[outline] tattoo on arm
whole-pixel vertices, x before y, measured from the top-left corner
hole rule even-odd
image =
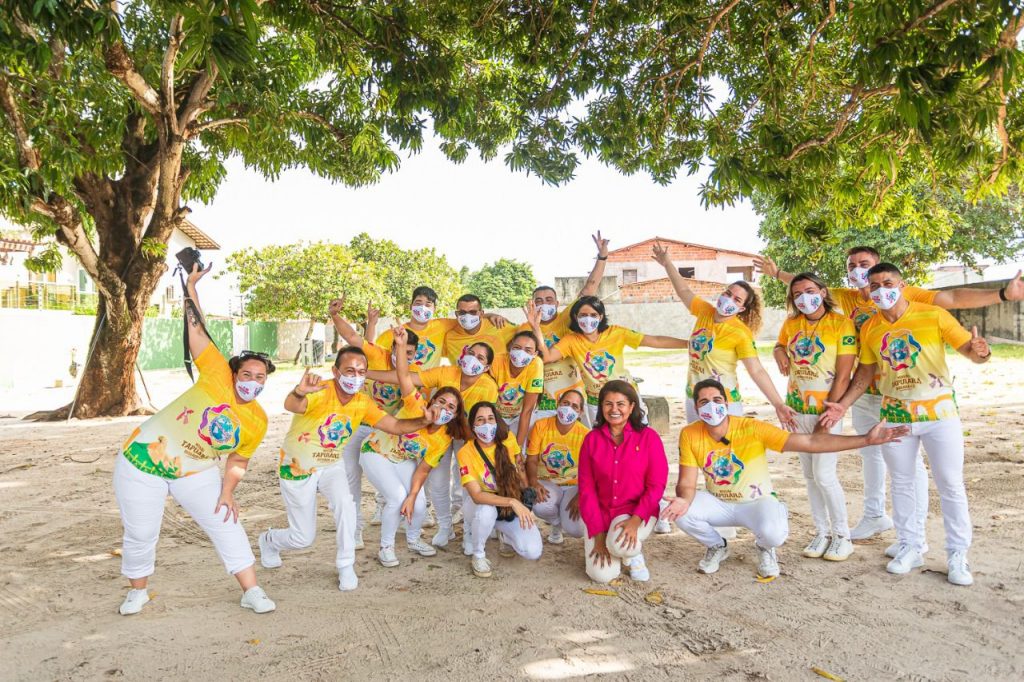
[[[187,302],[186,305],[186,313],[188,321],[190,326],[194,328],[199,328],[201,324],[200,320],[194,306]]]

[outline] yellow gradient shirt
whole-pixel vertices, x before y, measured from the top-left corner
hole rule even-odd
[[[721,499],[730,502],[752,502],[768,495],[774,495],[768,468],[766,450],[782,451],[789,437],[788,432],[765,422],[751,418],[730,416],[726,437],[728,445],[713,439],[703,421],[695,421],[682,429],[679,442],[679,466],[684,467],[696,467],[703,471],[706,491]]]
[[[856,332],[852,320],[836,312],[832,312],[813,322],[802,314],[787,319],[780,330],[778,342],[785,350],[790,362],[789,380],[786,398],[786,404],[801,414],[820,414],[834,382],[838,356],[857,356]]]
[[[465,486],[472,481],[477,481],[483,490],[496,493],[496,483],[490,471],[477,451],[475,439],[470,439],[457,453],[457,459],[460,467],[461,485]],[[516,458],[520,453],[520,448],[513,434],[509,434],[503,443],[508,451],[509,461],[515,464]],[[495,457],[496,445],[492,444],[488,446],[480,446],[493,465],[498,466]]]
[[[362,423],[373,428],[386,414],[365,393],[356,393],[345,405],[341,402],[336,380],[331,379],[320,382],[323,389],[306,396],[307,405],[304,413],[294,415],[280,452],[279,477],[288,480],[303,480],[316,470],[338,462],[348,441]]]
[[[361,391],[369,397],[383,410],[390,415],[395,415],[402,403],[401,391],[397,385],[384,382],[378,382],[367,379]],[[369,370],[389,371],[394,369],[390,350],[369,342],[364,342],[362,348],[367,357]],[[417,373],[420,369],[414,364],[409,366],[411,373]]]
[[[496,403],[498,394],[498,388],[493,378],[486,373],[478,376],[473,384],[464,392],[461,388],[462,371],[459,367],[451,366],[444,366],[420,372],[420,377],[427,392],[432,394],[436,389],[447,386],[460,391],[467,416],[474,405],[478,402],[485,402]]]
[[[536,357],[525,367],[520,372],[516,378],[512,376],[513,367],[509,356],[505,355],[496,359],[494,364],[491,368],[491,374],[497,385],[497,404],[499,415],[508,422],[521,414],[526,394],[529,393],[540,394],[543,390],[544,365],[541,359]]]
[[[589,404],[596,405],[598,396],[603,385],[614,378],[633,382],[625,366],[624,350],[626,346],[636,349],[642,341],[645,334],[616,325],[612,325],[599,334],[597,341],[591,342],[583,335],[571,332],[554,346],[563,356],[571,358],[580,368]]]
[[[552,416],[537,421],[532,427],[527,444],[527,456],[538,456],[538,479],[550,481],[557,485],[576,485],[580,451],[584,437],[589,433],[589,429],[577,420],[565,435],[558,430],[559,423],[556,416]]]
[[[720,322],[715,322],[716,307],[696,296],[691,302],[690,311],[696,318],[689,340],[689,356],[690,360],[686,393],[688,398],[693,398],[693,386],[704,379],[716,379],[729,391],[729,402],[741,402],[742,398],[738,386],[737,365],[740,360],[757,356],[754,338],[748,326],[734,315]]]
[[[194,361],[199,373],[199,380],[181,395],[135,429],[123,446],[124,456],[141,471],[168,479],[174,479],[198,473],[212,467],[221,456],[234,453],[247,458],[251,457],[267,431],[267,415],[256,401],[242,403],[237,400],[234,390],[234,380],[227,361],[212,342]]]
[[[448,325],[448,330],[445,340],[444,355],[453,365],[457,365],[458,361],[467,347],[475,343],[482,342],[490,345],[494,353],[495,359],[507,352],[507,345],[515,333],[515,328],[508,324],[499,329],[486,319],[482,319],[479,327],[475,333],[471,334],[465,331],[457,321],[452,319],[440,320]]]
[[[374,429],[361,446],[361,453],[375,453],[395,463],[411,460],[415,461],[424,460],[432,467],[436,467],[440,459],[450,448],[452,440],[445,426],[440,426],[432,434],[428,428],[400,436]],[[427,402],[417,395],[404,397],[396,415],[397,419],[417,419],[423,417]]]
[[[415,366],[417,370],[431,369],[440,365],[443,357],[445,337],[451,326],[451,320],[437,319],[431,319],[423,330],[415,330],[408,321],[403,326],[417,334],[419,340],[417,346],[416,356],[411,366]],[[390,352],[394,344],[393,332],[389,329],[379,335],[376,341],[376,345]]]
[[[544,363],[544,390],[538,402],[538,410],[555,410],[562,394],[569,389],[576,389],[582,393],[584,388],[579,369],[572,358],[564,357],[558,361],[551,363]],[[541,322],[541,330],[544,336],[543,341],[549,350],[563,338],[571,332],[569,328],[570,317],[569,308],[565,308],[547,323]],[[523,323],[515,331],[532,331],[529,323]]]
[[[881,417],[892,423],[926,422],[958,417],[953,386],[946,363],[945,343],[957,349],[971,340],[971,333],[965,330],[947,310],[936,306],[911,302],[899,319],[890,324],[880,313],[864,323],[861,329],[860,362],[877,366],[878,387],[882,396]]]

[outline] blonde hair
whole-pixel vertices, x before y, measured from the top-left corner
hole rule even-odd
[[[760,300],[756,292],[750,284],[739,279],[728,286],[738,286],[744,290],[746,294],[746,299],[744,303],[744,311],[738,314],[737,317],[748,326],[754,336],[758,335],[762,322],[762,309]]]
[[[788,287],[787,292],[786,306],[791,318],[799,317],[802,313],[796,307],[793,297],[793,287],[797,284],[804,281],[809,281],[823,291],[822,300],[822,304],[825,308],[827,314],[833,312],[837,306],[826,284],[820,277],[813,273],[809,272],[803,272],[793,277]]]

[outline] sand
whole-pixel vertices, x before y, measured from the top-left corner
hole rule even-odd
[[[812,534],[807,499],[797,457],[773,456],[774,486],[791,511],[791,538],[779,552],[783,575],[767,585],[754,580],[756,557],[749,534],[741,533],[731,557],[714,577],[695,572],[703,548],[680,532],[652,538],[645,547],[652,578],[646,585],[625,579],[613,596],[586,594],[581,540],[546,546],[540,562],[500,558],[492,542],[493,579],[475,579],[459,542],[432,559],[413,556],[399,543],[400,568],[385,569],[376,562],[377,527],[367,527],[366,549],[356,555],[361,587],[354,593],[339,593],[333,562],[333,523],[322,501],[317,543],[309,550],[286,554],[283,568],[257,571],[278,610],[262,617],[239,608],[237,583],[226,574],[204,534],[174,502],[168,502],[151,590],[156,598],[136,617],[115,613],[128,584],[119,573],[121,528],[110,482],[117,448],[139,419],[121,419],[65,424],[29,424],[16,419],[46,399],[54,406],[68,390],[0,397],[0,636],[0,680],[185,679],[520,679],[551,680],[599,674],[609,679],[819,679],[814,667],[845,679],[1000,680],[1024,678],[1019,632],[1024,624],[1024,525],[1024,444],[1021,385],[1024,363],[997,359],[980,369],[954,358],[967,436],[966,476],[975,530],[972,564],[976,585],[961,589],[946,583],[941,519],[933,487],[928,531],[931,547],[924,570],[901,578],[885,573],[882,551],[894,535],[858,545],[852,559],[840,564],[802,558],[799,552]],[[290,419],[278,406],[298,375],[295,371],[276,374],[263,402],[271,414],[270,430],[237,494],[248,536],[286,522],[274,468],[275,454]],[[645,354],[629,360],[647,392],[680,396],[683,366],[677,354]],[[851,452],[839,465],[853,523],[861,516],[860,459]],[[187,381],[181,371],[146,375],[157,405],[183,389]],[[681,402],[673,400],[673,431],[664,438],[672,460],[682,416]],[[765,402],[751,400],[751,411],[767,414]],[[370,513],[372,500],[367,482],[363,508]]]

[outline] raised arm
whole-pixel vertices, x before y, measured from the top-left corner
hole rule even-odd
[[[652,256],[665,270],[675,291],[685,306],[689,309],[696,294],[689,287],[682,276],[672,262],[667,249],[657,242],[652,246]]]
[[[194,264],[192,272],[188,276],[186,287],[188,296],[192,302],[185,301],[185,312],[188,329],[189,350],[192,357],[196,359],[209,345],[212,341],[204,329],[205,318],[201,308],[197,292],[196,285],[201,278],[212,270],[212,262],[204,269],[199,269],[198,264]]]
[[[367,370],[366,374],[366,378],[373,381],[397,385],[401,384],[396,370]],[[413,373],[409,373],[409,379],[415,387],[423,387],[423,383],[421,377],[417,374]]]
[[[326,387],[322,385],[322,380],[319,375],[310,373],[310,370],[307,368],[296,387],[286,396],[284,406],[286,410],[295,414],[304,414],[307,408],[307,395],[324,390]]]
[[[984,289],[960,288],[941,291],[936,293],[933,304],[948,309],[967,309],[985,307],[997,304],[1003,301],[1018,301],[1024,299],[1024,280],[1022,280],[1022,270],[1001,289]]]
[[[609,240],[602,238],[600,230],[592,238],[598,250],[598,253],[592,270],[579,294],[579,297],[597,295],[604,274],[608,256],[608,250]]]
[[[381,309],[377,308],[371,303],[369,303],[367,309],[367,318],[364,330],[363,337],[367,342],[373,342],[376,338],[376,328],[380,318]]]
[[[756,271],[760,272],[769,277],[776,278],[781,282],[788,285],[795,276],[790,272],[782,271],[772,259],[766,255],[761,254],[753,258],[753,264]]]
[[[544,335],[540,325],[541,321],[540,312],[531,299],[523,309],[528,323],[537,339],[545,339]],[[538,351],[540,356],[544,363],[552,363],[562,359],[563,355],[556,347],[548,348],[546,343],[540,343]]]
[[[344,295],[331,300],[329,304],[328,311],[333,324],[341,337],[351,346],[358,348],[362,348],[364,343],[364,339],[347,320],[344,319],[341,315],[345,300]]]
[[[409,370],[408,364],[406,360],[408,345],[407,347],[408,339],[407,331],[403,326],[392,327],[393,337],[394,341],[393,345],[396,361],[395,369],[401,393],[403,397],[407,397],[416,393],[416,386],[412,379],[412,374]]]
[[[796,430],[796,413],[793,409],[786,405],[777,391],[770,377],[757,356],[741,359],[752,379],[774,408],[783,427],[791,431]]]

